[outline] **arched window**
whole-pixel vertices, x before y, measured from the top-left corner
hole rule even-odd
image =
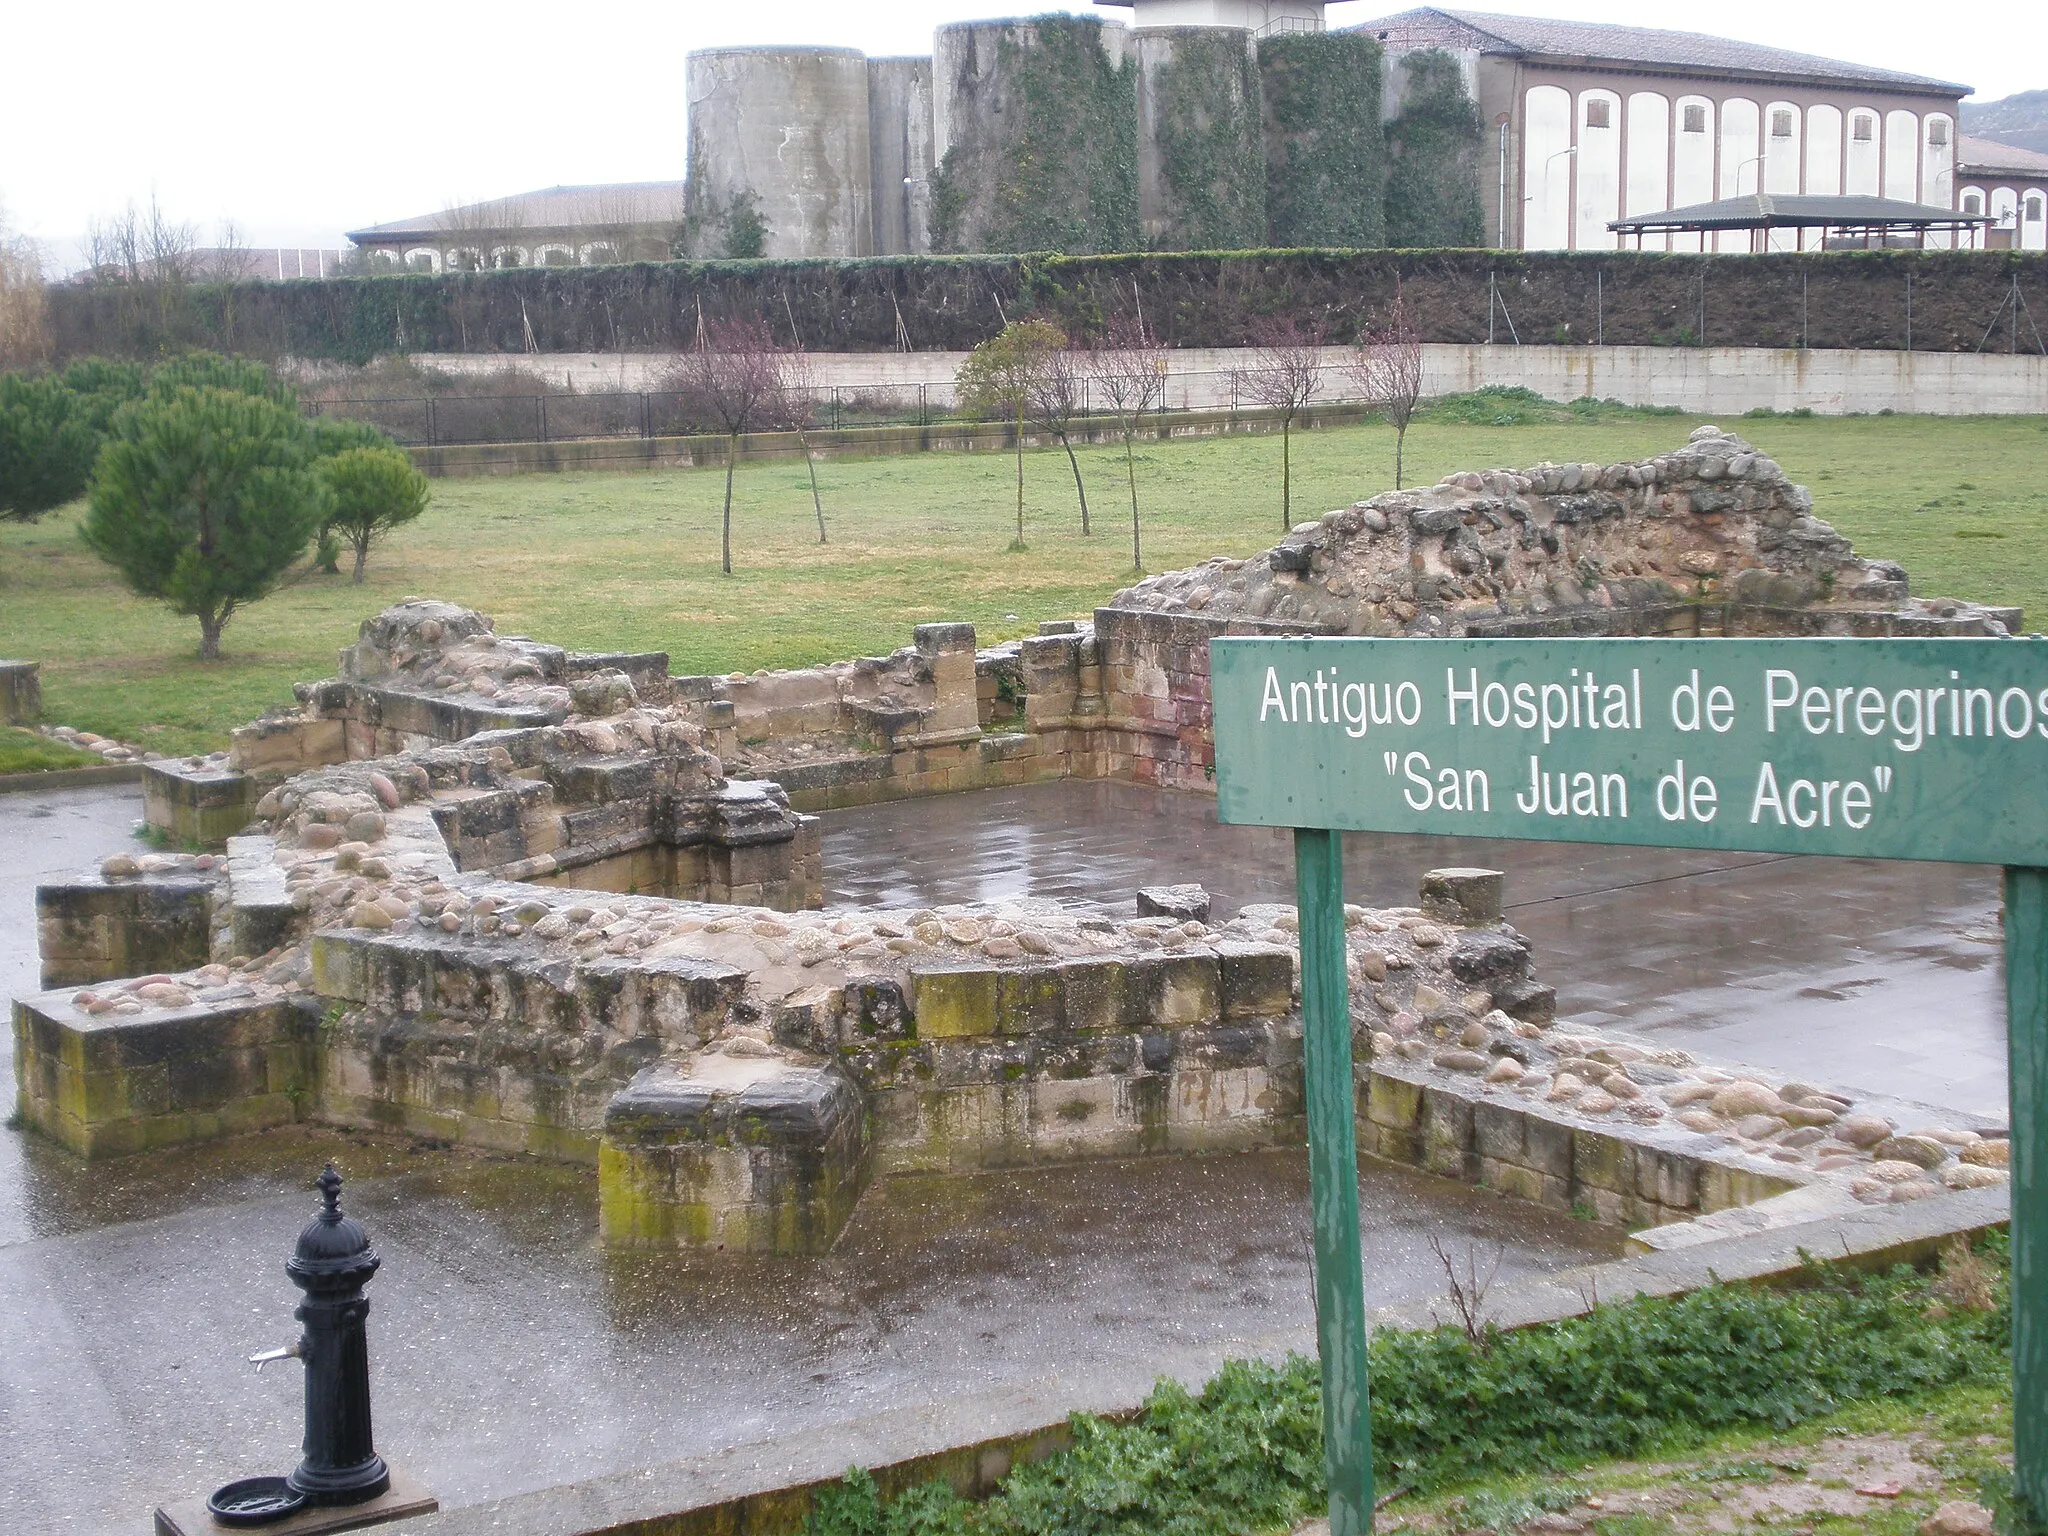
[[[1572,248],[1583,250],[1615,248],[1616,235],[1606,227],[1622,213],[1621,160],[1621,135],[1613,131],[1620,123],[1621,99],[1606,91],[1588,91],[1581,96],[1581,120],[1587,127],[1580,137],[1576,159],[1576,203],[1574,208]]]
[[[1523,170],[1524,209],[1523,248],[1534,250],[1564,250],[1570,247],[1572,222],[1573,100],[1568,92],[1556,86],[1540,85],[1529,88],[1524,99]]]
[[[430,248],[415,248],[404,252],[403,263],[407,270],[418,273],[431,273],[439,271],[441,266],[441,256],[437,250]]]

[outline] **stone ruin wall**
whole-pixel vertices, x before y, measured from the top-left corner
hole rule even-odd
[[[599,1164],[605,1234],[619,1245],[814,1248],[829,1242],[873,1172],[1277,1144],[1300,1134],[1299,1025],[1292,909],[1253,907],[1213,926],[1203,901],[1118,921],[1031,903],[821,914],[815,809],[1065,775],[1208,786],[1207,641],[1217,634],[1995,634],[2018,624],[2017,612],[1911,599],[1899,568],[1859,559],[1774,464],[1737,439],[1705,428],[1680,452],[1635,464],[1472,473],[1328,514],[1254,561],[1223,560],[1142,582],[1081,623],[978,652],[970,625],[926,625],[896,654],[790,672],[674,679],[663,655],[586,655],[495,632],[483,616],[412,600],[368,621],[332,680],[298,688],[298,705],[237,732],[231,754],[148,769],[150,817],[180,837],[228,842],[219,854],[114,855],[95,873],[38,892],[45,992],[15,1009],[23,1116],[84,1155],[113,1155],[311,1118]],[[1498,877],[1441,876],[1418,908],[1349,913],[1361,1139],[1365,1150],[1614,1222],[1655,1228],[1766,1199],[1894,1199],[2000,1178],[2002,1141],[1919,1112],[1730,1072],[1552,1023],[1552,996],[1500,912]]]
[[[1095,632],[1111,712],[1128,738],[1129,777],[1179,788],[1208,788],[1212,771],[1207,642],[1224,633],[1402,637],[1935,636],[2001,635],[2018,629],[2019,610],[1910,596],[1907,572],[1893,562],[1860,558],[1775,462],[1738,436],[1703,426],[1677,451],[1630,463],[1553,465],[1452,474],[1431,488],[1387,493],[1296,527],[1278,547],[1247,560],[1221,559],[1138,582],[1096,613]]]

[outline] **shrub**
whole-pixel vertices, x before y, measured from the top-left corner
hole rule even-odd
[[[295,411],[270,398],[224,389],[184,387],[153,393],[119,412],[91,480],[89,511],[81,532],[86,544],[114,567],[133,591],[200,620],[202,659],[218,659],[220,633],[238,607],[265,597],[306,547],[327,515],[327,488],[310,467],[309,437]]]
[[[268,367],[252,359],[205,352],[195,352],[160,363],[150,374],[149,393],[164,397],[182,389],[216,390],[243,394],[288,405],[295,404],[295,394],[272,375]]]
[[[0,374],[0,520],[31,520],[83,494],[99,444],[80,398],[55,377],[28,378]]]
[[[1680,1438],[1748,1425],[1782,1428],[1831,1413],[1850,1401],[1911,1396],[1954,1385],[2002,1383],[2010,1369],[2009,1267],[2001,1234],[1983,1244],[1967,1309],[1954,1305],[1956,1259],[1937,1282],[1903,1268],[1881,1277],[1851,1277],[1815,1263],[1797,1291],[1718,1285],[1674,1299],[1640,1299],[1553,1324],[1475,1338],[1460,1328],[1374,1334],[1370,1347],[1375,1465],[1382,1487],[1424,1491],[1464,1481],[1560,1469],[1594,1459],[1643,1455]],[[1295,1356],[1281,1364],[1230,1362],[1198,1394],[1163,1381],[1129,1424],[1075,1415],[1071,1449],[1012,1473],[985,1506],[963,1503],[941,1484],[914,1490],[885,1505],[868,1475],[857,1471],[816,1501],[808,1536],[1223,1536],[1296,1524],[1326,1497],[1317,1364]]]
[[[389,445],[350,448],[319,461],[319,472],[329,492],[329,510],[322,536],[349,541],[355,552],[353,583],[363,584],[369,548],[392,530],[421,516],[431,498],[427,481],[404,452]]]
[[[122,406],[145,395],[148,388],[148,374],[140,365],[87,358],[72,362],[61,375],[62,381],[79,399],[82,412],[96,437],[103,439],[110,427],[113,416]]]

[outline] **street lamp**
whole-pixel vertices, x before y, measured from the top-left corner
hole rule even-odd
[[[1546,157],[1543,167],[1542,176],[1543,199],[1547,207],[1548,201],[1548,189],[1552,163],[1559,159],[1577,156],[1580,146],[1574,145]],[[1566,222],[1566,247],[1570,247],[1572,220],[1571,211],[1568,206]],[[1525,204],[1535,201],[1534,195],[1525,197]],[[1525,227],[1525,246],[1527,244]]]

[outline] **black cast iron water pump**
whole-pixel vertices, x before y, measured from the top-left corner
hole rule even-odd
[[[330,1162],[318,1181],[324,1207],[301,1232],[285,1271],[305,1297],[294,1313],[304,1329],[296,1345],[250,1357],[258,1365],[285,1358],[299,1358],[305,1366],[304,1460],[286,1479],[248,1479],[217,1491],[210,1503],[218,1516],[237,1501],[258,1520],[280,1519],[306,1505],[351,1505],[374,1499],[388,1490],[391,1475],[373,1443],[366,1323],[369,1303],[363,1288],[381,1266],[365,1228],[340,1210],[341,1176]]]

